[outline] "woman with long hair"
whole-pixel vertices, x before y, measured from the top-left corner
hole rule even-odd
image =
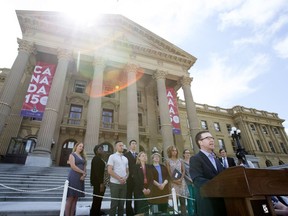
[[[68,188],[66,204],[65,209],[65,216],[73,216],[75,215],[77,200],[78,202],[78,197],[84,197],[85,195],[82,191],[84,191],[84,181],[87,174],[86,173],[86,155],[84,151],[84,146],[82,142],[78,143],[76,143],[69,157],[69,163],[71,168],[69,172],[67,180],[69,181],[69,188]],[[78,191],[77,191],[71,188],[74,188],[78,190],[80,190]]]
[[[179,202],[180,200],[181,215],[186,215],[186,207],[185,198],[183,197],[188,197],[189,195],[188,189],[184,179],[185,174],[185,170],[183,162],[178,157],[178,151],[176,147],[174,146],[169,146],[167,149],[167,154],[168,158],[166,162],[166,166],[168,170],[169,174],[171,178],[171,188],[174,188],[176,192]]]

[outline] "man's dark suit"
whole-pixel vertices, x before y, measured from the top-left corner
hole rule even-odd
[[[196,207],[197,216],[226,216],[226,210],[224,200],[221,198],[202,198],[200,194],[200,190],[201,186],[216,176],[220,172],[224,170],[223,166],[218,159],[215,159],[217,171],[209,159],[204,153],[200,151],[199,153],[194,156],[190,158],[190,175],[193,181],[195,188],[196,201],[197,209]]]
[[[226,157],[228,162],[229,167],[237,166],[236,165],[236,164],[233,158],[229,157]],[[222,157],[219,157],[220,162],[224,167],[223,163],[223,161]]]
[[[127,193],[126,198],[128,199],[132,199],[132,195],[134,194],[134,188],[133,173],[136,162],[136,159],[138,154],[137,152],[135,158],[130,151],[129,151],[124,154],[124,155],[128,160],[129,172],[129,176],[127,180]],[[126,214],[127,216],[131,216],[135,214],[134,213],[132,206],[132,201],[128,201],[127,199],[126,204]],[[134,202],[134,206],[135,208],[135,204]]]

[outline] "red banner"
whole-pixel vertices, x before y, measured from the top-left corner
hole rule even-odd
[[[178,111],[177,100],[176,94],[173,88],[167,88],[166,90],[168,102],[169,111],[171,123],[172,123],[173,131],[174,134],[179,134],[181,133],[180,124],[180,120]]]
[[[53,79],[55,73],[56,65],[50,64],[43,62],[37,62],[33,72],[32,77],[30,83],[28,87],[27,93],[25,97],[25,101],[23,103],[21,112],[21,116],[33,117],[38,118],[42,118],[48,99],[48,97]]]

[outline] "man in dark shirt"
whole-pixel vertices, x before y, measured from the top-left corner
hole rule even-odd
[[[132,200],[131,202],[132,197],[134,197],[134,187],[133,176],[133,172],[136,162],[136,160],[138,153],[136,153],[136,150],[137,144],[136,140],[131,140],[129,143],[129,151],[124,154],[124,155],[128,160],[129,172],[129,176],[127,180],[127,191],[126,198],[131,200],[128,200],[126,202],[126,214],[127,216],[131,216],[134,215],[134,211],[132,207]],[[134,201],[134,208],[136,208],[135,203]]]
[[[104,172],[106,164],[102,157],[103,155],[103,150],[102,146],[98,145],[96,145],[94,149],[95,156],[93,158],[91,162],[90,182],[93,187],[93,194],[98,195],[98,196],[93,196],[93,200],[91,209],[90,210],[90,216],[102,215],[101,209],[101,205],[102,201],[105,191],[104,178]],[[103,196],[101,197],[97,197],[99,196]]]

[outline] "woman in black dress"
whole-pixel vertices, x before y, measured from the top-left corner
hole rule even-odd
[[[69,181],[69,188],[68,188],[66,204],[65,209],[65,216],[74,216],[75,214],[76,206],[78,198],[79,197],[83,197],[86,195],[82,192],[80,192],[73,189],[71,188],[74,188],[81,191],[84,191],[84,182],[86,175],[86,156],[84,151],[84,147],[83,143],[76,143],[74,147],[72,152],[69,157],[69,162],[71,169],[69,172],[67,180]]]
[[[103,151],[103,147],[100,145],[96,145],[94,149],[95,156],[93,158],[91,162],[90,182],[93,187],[93,194],[98,196],[93,196],[93,200],[92,205],[90,211],[90,216],[99,216],[103,214],[103,212],[101,212],[102,197],[104,196],[105,192],[104,175],[105,171],[106,161],[104,161],[103,156],[104,152]]]
[[[146,153],[142,152],[140,152],[137,156],[136,164],[134,168],[133,177],[132,176],[134,183],[134,194],[136,199],[142,199],[140,200],[136,200],[135,203],[135,212],[136,214],[140,214],[142,213],[147,214],[149,211],[149,205],[146,198],[150,193],[153,182],[153,176],[152,178],[151,168],[146,164],[147,162],[147,157]]]

